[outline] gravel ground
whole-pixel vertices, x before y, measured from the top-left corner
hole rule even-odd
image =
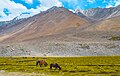
[[[120,42],[86,42],[88,43],[84,42],[51,42],[47,41],[45,42],[41,42],[37,43],[33,42],[19,43],[5,44],[1,44],[0,47],[0,56],[97,56],[106,55],[104,56],[109,55],[120,55]]]
[[[3,70],[0,71],[0,76],[47,76],[43,73],[44,74],[37,74],[33,72],[34,73],[26,73],[14,72],[6,72]]]

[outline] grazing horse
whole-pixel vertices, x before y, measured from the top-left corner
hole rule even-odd
[[[40,60],[36,61],[36,65],[37,67],[39,63],[40,67],[43,65],[46,66],[48,65],[46,61],[44,60]]]
[[[61,69],[61,67],[56,63],[54,64],[50,64],[50,70],[52,70],[52,67],[55,67],[55,69],[59,68],[60,71]]]

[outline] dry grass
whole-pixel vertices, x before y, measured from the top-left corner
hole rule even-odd
[[[17,72],[21,73],[25,74],[23,73],[27,73],[34,74],[32,73],[36,74],[32,76],[34,76],[44,74],[45,76],[49,75],[47,76],[94,76],[98,75],[103,76],[114,76],[112,75],[116,76],[120,75],[120,56],[101,56],[97,57],[46,57],[46,62],[47,60],[48,64],[53,63],[57,63],[61,66],[62,70],[58,71],[60,70],[50,70],[49,65],[46,67],[37,67],[35,66],[36,60],[39,60],[45,58],[43,57],[34,57],[36,58],[28,57],[1,57],[0,60],[0,70],[5,70],[7,72]]]

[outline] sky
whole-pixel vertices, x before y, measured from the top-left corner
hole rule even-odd
[[[6,21],[11,20],[16,17],[19,16],[21,16],[21,18],[28,17],[32,16],[46,10],[54,6],[63,7],[64,7],[70,10],[80,9],[84,10],[92,8],[97,8],[97,7],[101,8],[105,8],[114,7],[120,4],[120,0],[0,0],[0,21]]]

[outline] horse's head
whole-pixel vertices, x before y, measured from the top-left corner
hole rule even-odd
[[[48,65],[46,61],[44,64],[44,66],[47,66]]]
[[[59,70],[61,70],[61,67],[59,67]]]
[[[36,65],[37,67],[40,61],[36,61]]]

